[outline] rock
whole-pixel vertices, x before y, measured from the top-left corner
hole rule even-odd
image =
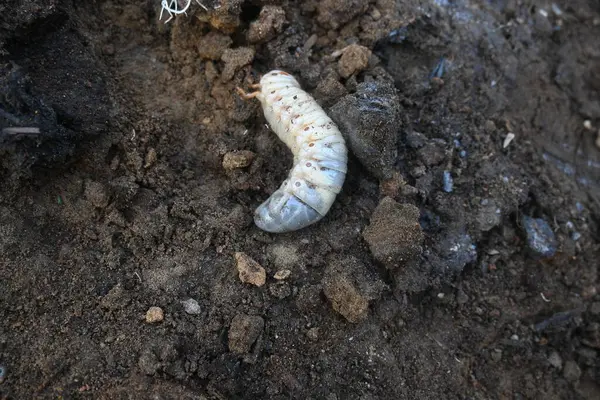
[[[326,296],[331,303],[334,310],[339,313],[352,323],[357,323],[365,319],[368,314],[369,302],[380,297],[381,293],[386,287],[383,283],[375,274],[371,273],[361,261],[351,255],[340,260],[329,264],[326,269],[325,274],[322,280],[323,290]]]
[[[229,330],[228,338],[229,348],[231,352],[239,354],[246,354],[250,352],[253,344],[262,332],[264,328],[264,321],[262,317],[242,314],[237,314],[232,321]]]
[[[236,260],[240,280],[245,283],[249,283],[259,287],[264,285],[266,281],[266,272],[264,268],[257,262],[246,254],[242,252],[236,252],[234,256]]]
[[[338,100],[342,97],[348,94],[348,92],[344,85],[340,83],[335,74],[328,74],[325,78],[320,80],[314,92],[314,96],[321,103],[323,107],[328,107],[334,104]]]
[[[201,58],[211,60],[220,60],[223,55],[224,51],[230,47],[233,41],[229,36],[216,32],[212,31],[206,35],[200,38],[198,46],[198,52]]]
[[[283,269],[285,270],[281,270],[277,271],[274,275],[274,278],[277,280],[284,280],[291,275],[291,271],[288,269]]]
[[[248,167],[252,162],[255,156],[255,155],[252,151],[244,150],[239,151],[231,152],[226,153],[223,159],[222,165],[225,170],[230,171],[237,169]]]
[[[164,319],[164,311],[159,307],[153,306],[148,309],[146,313],[146,322],[149,323],[155,323],[162,322]]]
[[[109,194],[106,189],[101,183],[92,181],[87,181],[85,187],[84,194],[87,200],[95,207],[100,208],[104,208],[108,206],[110,198]]]
[[[150,148],[147,153],[144,160],[144,168],[148,169],[149,168],[156,162],[157,158],[157,153],[155,149],[154,148]]]
[[[184,308],[184,310],[187,314],[192,315],[198,315],[201,313],[201,309],[199,303],[194,299],[190,298],[186,300],[181,302]]]
[[[380,180],[391,179],[397,155],[397,142],[398,132],[401,122],[399,116],[399,102],[396,90],[391,84],[380,82],[366,82],[358,85],[356,93],[344,97],[332,107],[329,114],[339,127],[353,153],[367,170]]]
[[[548,357],[548,362],[555,368],[560,370],[562,368],[563,362],[561,357],[559,353],[555,351],[552,351]]]
[[[234,74],[242,67],[251,63],[254,58],[255,54],[254,48],[244,47],[233,49],[228,49],[224,50],[221,60],[225,63],[222,73],[221,77],[224,82],[229,81],[233,78]]]
[[[156,374],[159,369],[161,365],[154,352],[150,349],[144,349],[138,361],[138,366],[144,374],[151,376]]]
[[[317,20],[320,25],[327,29],[336,29],[350,21],[354,18],[366,12],[368,8],[369,2],[361,0],[324,0],[317,3]]]
[[[248,34],[248,41],[251,43],[258,43],[265,42],[271,39],[276,35],[282,32],[284,23],[286,22],[285,17],[285,12],[281,6],[266,5],[261,9],[258,20],[251,22]]]
[[[529,248],[535,255],[543,258],[552,257],[556,251],[556,239],[553,230],[545,220],[539,218],[535,219],[524,215],[522,219],[522,224],[526,234]]]
[[[376,208],[371,217],[370,223],[363,233],[363,236],[369,245],[370,250],[374,257],[389,269],[393,269],[420,255],[422,251],[422,243],[424,239],[424,235],[419,223],[420,212],[418,208],[409,204],[400,204],[386,196]]]
[[[345,79],[349,78],[349,77],[366,69],[368,65],[371,54],[371,50],[363,46],[356,44],[352,44],[345,48],[338,64],[338,71],[341,77]]]
[[[566,380],[572,383],[579,381],[579,380],[581,376],[582,372],[579,366],[573,361],[569,360],[564,364],[563,375]]]

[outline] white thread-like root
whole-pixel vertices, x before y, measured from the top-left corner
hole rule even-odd
[[[318,222],[326,215],[342,188],[347,170],[347,150],[345,142],[337,126],[313,98],[302,89],[294,77],[283,71],[276,70],[268,73],[260,80],[259,91],[246,94],[239,90],[245,98],[256,97],[261,103],[265,117],[271,128],[290,149],[294,156],[294,165],[285,181],[255,212],[255,224],[261,229],[269,232],[278,233],[294,231]]]
[[[192,0],[187,0],[187,2],[182,9],[179,9],[179,0],[161,0],[161,12],[158,20],[162,20],[163,13],[165,10],[169,14],[169,18],[165,21],[165,25],[173,19],[175,15],[182,14],[187,15],[187,11],[191,4]],[[195,1],[206,11],[208,11],[207,7],[202,4],[199,0]]]

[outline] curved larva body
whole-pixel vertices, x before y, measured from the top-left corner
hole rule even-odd
[[[269,232],[287,232],[301,229],[318,221],[326,215],[342,188],[347,170],[347,150],[344,139],[336,125],[312,97],[301,89],[295,78],[286,72],[278,71],[271,71],[260,80],[260,91],[252,94],[260,100],[266,118],[272,129],[294,154],[294,165],[285,181],[266,201],[257,208],[254,220],[258,227]]]

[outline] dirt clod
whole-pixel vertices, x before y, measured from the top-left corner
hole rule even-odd
[[[264,268],[257,262],[245,253],[239,252],[235,252],[235,257],[239,274],[239,278],[242,282],[251,284],[259,287],[264,285],[266,281],[266,272]]]
[[[242,11],[241,6],[244,0],[220,0],[211,2],[215,4],[209,4],[210,7],[208,12],[203,11],[196,14],[196,17],[202,21],[206,21],[214,28],[222,32],[229,34],[234,33],[236,29],[240,24],[240,15]]]
[[[341,77],[345,79],[349,78],[349,77],[366,69],[368,65],[371,54],[371,50],[363,46],[357,44],[353,44],[345,48],[338,64],[338,71]]]
[[[239,151],[231,152],[226,153],[223,159],[222,165],[225,170],[230,171],[236,169],[245,168],[249,166],[252,162],[255,156],[253,152],[246,150]]]
[[[241,48],[230,49],[226,49],[223,53],[221,59],[225,64],[223,71],[221,76],[223,81],[228,81],[232,79],[236,71],[237,71],[242,67],[247,65],[251,63],[254,58],[255,52],[254,48],[246,47],[239,47]]]
[[[398,99],[395,88],[387,83],[380,82],[360,83],[355,94],[347,95],[331,108],[330,114],[348,142],[353,153],[372,174],[379,179],[390,179],[397,156],[397,133],[400,125]]]
[[[228,338],[229,350],[234,353],[241,354],[246,354],[250,352],[254,343],[262,332],[264,328],[264,320],[259,316],[255,316],[242,314],[238,314],[233,319],[229,328]]]
[[[267,41],[273,38],[276,34],[281,33],[285,20],[285,12],[281,6],[266,5],[261,10],[258,20],[252,22],[248,32],[248,40],[252,43],[259,43]]]
[[[419,223],[420,210],[411,204],[400,204],[387,196],[379,204],[373,213],[369,225],[365,230],[363,234],[374,257],[389,269],[394,269],[419,256],[422,250],[422,243],[424,239],[424,235]]]
[[[199,39],[198,47],[197,47],[199,56],[204,59],[211,60],[220,60],[224,53],[226,49],[230,47],[233,41],[229,36],[213,31],[204,36]]]
[[[153,306],[147,310],[146,315],[146,322],[151,324],[154,323],[162,322],[164,319],[164,312],[161,307]]]
[[[319,2],[317,6],[317,20],[323,27],[331,29],[336,29],[350,21],[355,17],[362,14],[367,10],[369,2],[358,0],[325,0]]]
[[[342,260],[333,262],[327,266],[322,283],[324,293],[332,305],[333,309],[342,315],[350,322],[357,323],[365,319],[368,314],[369,302],[379,297],[385,286],[362,262],[354,257],[350,256]]]
[[[138,361],[138,366],[143,373],[150,376],[155,375],[161,366],[161,364],[153,350],[146,348],[142,353]]]

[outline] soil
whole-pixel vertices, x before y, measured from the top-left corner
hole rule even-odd
[[[598,1],[372,0],[312,1],[206,0],[165,24],[158,1],[73,2],[64,0],[16,0],[0,7],[0,305],[0,398],[313,399],[600,399],[600,148],[596,146],[600,123],[600,8]],[[349,139],[350,161],[345,186],[325,219],[296,233],[268,234],[253,224],[253,211],[282,183],[293,161],[290,152],[266,125],[258,101],[242,101],[236,92],[275,67],[291,73],[335,117]],[[261,279],[240,280],[235,254],[240,252]]]

